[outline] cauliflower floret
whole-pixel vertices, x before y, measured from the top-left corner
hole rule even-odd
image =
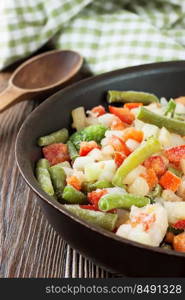
[[[93,158],[89,156],[84,156],[86,157],[77,157],[74,162],[73,167],[75,169],[79,170],[84,171],[84,168],[86,165],[94,162],[94,159]]]
[[[134,206],[131,207],[130,219],[128,224],[124,224],[119,227],[116,234],[122,237],[145,244],[152,246],[159,246],[165,235],[168,227],[168,222],[166,210],[158,203],[156,204],[149,204],[142,208],[138,208]]]

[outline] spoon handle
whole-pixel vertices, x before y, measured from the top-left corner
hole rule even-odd
[[[25,92],[21,90],[17,89],[12,86],[8,86],[1,94],[0,92],[0,112],[4,110],[12,104],[13,104],[22,98],[23,94],[25,94]]]

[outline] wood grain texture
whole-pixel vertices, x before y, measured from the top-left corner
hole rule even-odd
[[[24,278],[36,278],[40,277],[47,278],[60,278],[64,277],[81,278],[97,278],[112,277],[112,275],[101,269],[69,247],[54,230],[48,223],[43,215],[37,202],[37,197],[26,184],[21,176],[15,163],[14,148],[17,133],[22,123],[26,117],[32,110],[37,103],[30,101],[25,101],[10,108],[6,111],[0,114],[0,191],[1,195],[0,218],[0,278],[13,278],[17,277]],[[11,72],[0,73],[0,90],[4,89]]]

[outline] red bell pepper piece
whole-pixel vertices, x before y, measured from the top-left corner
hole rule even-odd
[[[179,163],[181,159],[185,157],[185,145],[181,145],[179,146],[173,147],[169,149],[165,150],[165,154],[169,160],[170,162],[175,163]]]
[[[96,148],[98,149],[100,148],[96,142],[94,141],[90,141],[88,142],[84,141],[80,143],[80,148],[79,155],[81,156],[85,156],[92,150]]]
[[[42,149],[44,157],[49,161],[51,165],[53,165],[66,161],[70,161],[70,159],[68,151],[67,145],[62,143],[56,143],[43,147],[43,149]]]
[[[166,170],[166,166],[164,162],[164,161],[161,156],[152,156],[150,157],[144,161],[144,165],[148,170],[148,168],[152,168],[155,171],[156,175],[160,176],[164,174]]]
[[[109,109],[110,113],[114,114],[115,115],[120,118],[120,120],[126,123],[131,124],[135,118],[134,114],[130,112],[131,111],[127,108],[122,108],[111,106],[109,106]]]
[[[133,103],[126,103],[124,104],[124,108],[133,109],[138,107],[143,106],[143,103],[138,103],[140,102],[136,103],[132,102]]]
[[[97,117],[102,115],[106,113],[105,108],[101,105],[95,107],[91,110],[93,113],[97,113]]]
[[[185,220],[178,220],[174,225],[173,223],[173,227],[177,229],[181,229],[185,230]]]
[[[164,189],[169,189],[175,192],[176,192],[181,182],[181,179],[171,172],[170,171],[166,171],[164,175],[163,174],[159,181],[159,182]]]

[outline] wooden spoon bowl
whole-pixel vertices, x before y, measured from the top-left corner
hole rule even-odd
[[[68,50],[52,50],[36,56],[28,60],[24,63],[19,66],[12,75],[9,81],[8,87],[0,95],[0,111],[1,111],[20,100],[31,99],[34,95],[42,94],[46,92],[55,90],[61,87],[73,77],[75,76],[81,67],[83,62],[83,58],[76,52]]]

